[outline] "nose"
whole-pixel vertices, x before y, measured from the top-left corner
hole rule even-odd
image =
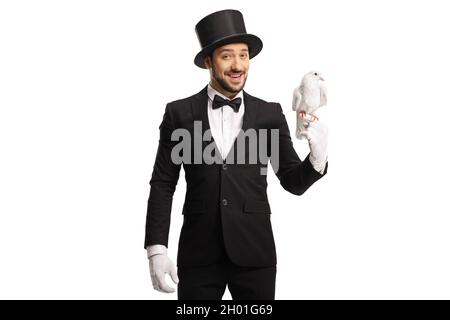
[[[231,67],[232,67],[232,70],[242,71],[243,67],[242,61],[240,61],[239,57],[234,57],[234,59],[233,59]]]

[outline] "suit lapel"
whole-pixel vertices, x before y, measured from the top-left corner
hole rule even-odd
[[[208,112],[207,107],[208,103],[207,86],[205,86],[202,90],[195,95],[191,103],[191,109],[193,117],[193,121],[201,121],[201,132],[195,132],[196,135],[202,137],[202,151],[209,143],[214,143],[214,146],[217,148],[216,144],[212,135],[210,141],[203,141],[203,136],[205,131],[210,130],[210,134],[211,133],[209,121],[208,116]]]
[[[210,129],[210,123],[209,125],[207,106],[208,102],[207,87],[206,85],[202,90],[195,95],[194,94],[194,99],[192,100],[191,107],[192,112],[194,121],[201,121],[202,123],[202,128],[203,132],[209,129]]]
[[[237,143],[238,139],[242,139],[245,132],[249,129],[255,129],[255,121],[257,116],[258,108],[258,103],[256,99],[255,99],[244,91],[243,93],[245,109],[243,117],[243,121],[241,129],[232,146],[231,150],[227,156],[226,162],[238,164],[243,163],[248,163],[249,155],[249,145],[247,141],[245,144],[245,153],[239,152]]]
[[[257,113],[259,109],[258,108],[257,101],[250,95],[246,92],[244,90],[243,94],[244,98],[245,110],[243,118],[242,130],[245,132],[247,129],[254,128],[255,126],[255,121]]]

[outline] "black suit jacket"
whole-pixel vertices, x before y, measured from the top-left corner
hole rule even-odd
[[[168,245],[168,238],[173,195],[178,181],[181,165],[184,169],[187,188],[182,212],[184,220],[179,240],[177,265],[182,266],[201,266],[219,262],[226,254],[236,265],[260,267],[276,265],[276,253],[270,218],[271,211],[266,191],[267,186],[266,175],[261,174],[261,168],[267,168],[267,162],[249,163],[249,153],[250,145],[246,143],[245,152],[238,153],[237,139],[232,147],[233,151],[228,154],[225,166],[219,163],[207,164],[203,162],[199,164],[193,163],[194,151],[190,156],[191,161],[185,161],[181,164],[174,164],[171,160],[171,150],[180,141],[171,141],[172,130],[179,128],[184,128],[194,135],[194,121],[202,121],[202,133],[210,128],[207,111],[207,86],[198,93],[190,97],[168,103],[160,127],[160,139],[150,184],[146,224],[145,247],[154,244]],[[276,175],[284,189],[296,195],[301,195],[316,181],[323,176],[313,168],[309,160],[309,155],[301,162],[293,147],[288,126],[280,104],[267,102],[252,96],[244,91],[245,112],[243,118],[242,130],[255,129],[279,130],[279,167]],[[267,154],[272,157],[270,133],[266,143]],[[215,141],[201,142],[201,150]],[[237,164],[237,156],[245,160],[245,164]],[[327,172],[328,162],[324,174]]]

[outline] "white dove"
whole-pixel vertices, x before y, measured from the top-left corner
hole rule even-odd
[[[318,117],[313,114],[320,107],[326,105],[327,101],[327,90],[323,82],[324,80],[321,73],[317,71],[311,71],[304,76],[299,87],[295,88],[293,94],[292,108],[296,113],[297,124],[296,125],[296,137],[299,139],[305,138],[301,133],[305,130],[308,122],[318,120]]]

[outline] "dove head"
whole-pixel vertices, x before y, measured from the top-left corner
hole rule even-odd
[[[324,79],[322,75],[319,71],[311,71],[304,76],[303,81],[311,84],[317,83],[317,84],[321,82],[319,81],[324,81]]]
[[[215,49],[210,55],[205,58],[205,63],[210,72],[210,83],[212,87],[229,98],[232,99],[243,89],[247,79],[249,67],[249,49],[247,43],[231,43]]]

